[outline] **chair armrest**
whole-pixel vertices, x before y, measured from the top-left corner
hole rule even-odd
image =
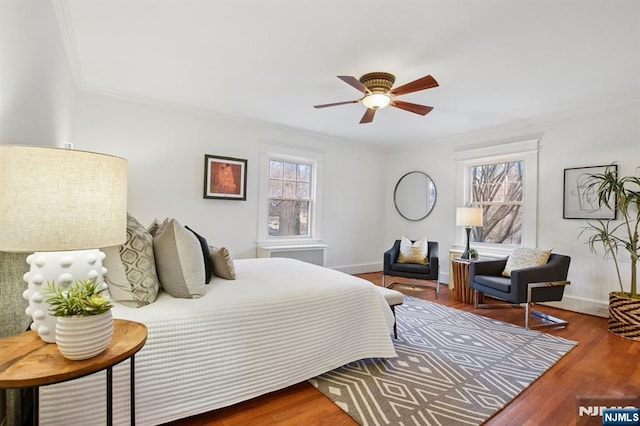
[[[564,282],[567,277],[567,266],[558,261],[554,261],[544,265],[512,270],[511,275],[512,285],[518,286],[519,294],[526,294],[528,287],[528,283],[551,282],[560,281]]]
[[[437,273],[439,270],[439,246],[438,242],[430,241],[429,243],[428,241],[429,253],[429,262],[431,269]]]
[[[385,252],[383,256],[383,273],[386,273],[390,271],[390,265],[397,262],[398,257],[399,253],[399,241],[393,247]]]

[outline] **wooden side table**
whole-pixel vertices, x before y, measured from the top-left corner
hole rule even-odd
[[[456,301],[458,301],[469,304],[474,303],[474,290],[469,287],[469,267],[470,263],[476,261],[476,260],[457,258],[452,259],[452,269],[454,276],[455,287],[454,290],[455,292],[454,297]],[[480,292],[478,301],[480,304],[483,300],[483,293]]]
[[[0,388],[33,388],[33,424],[37,425],[39,421],[39,386],[58,383],[83,377],[106,369],[107,385],[107,424],[112,425],[112,370],[113,366],[130,358],[130,388],[131,424],[135,425],[135,381],[134,355],[144,346],[147,336],[147,327],[142,324],[127,320],[115,319],[112,339],[106,350],[100,354],[87,360],[73,361],[63,357],[56,345],[42,341],[35,331],[28,331],[21,334],[0,339]]]

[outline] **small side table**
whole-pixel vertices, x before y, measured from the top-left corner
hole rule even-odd
[[[21,334],[0,339],[0,388],[33,388],[33,424],[37,425],[39,421],[39,386],[58,383],[83,377],[106,369],[107,403],[107,424],[112,425],[112,370],[113,366],[130,358],[130,388],[131,424],[135,425],[135,382],[134,355],[146,344],[147,328],[144,324],[126,320],[115,319],[112,339],[105,351],[98,355],[87,360],[73,361],[63,357],[56,345],[42,341],[35,331],[28,331]]]
[[[455,293],[454,296],[455,300],[465,303],[470,304],[474,303],[474,290],[469,287],[469,266],[471,262],[477,261],[477,259],[468,259],[456,258],[452,260],[452,269],[454,276],[455,287],[454,289]],[[478,301],[480,304],[483,300],[483,293],[480,292]]]

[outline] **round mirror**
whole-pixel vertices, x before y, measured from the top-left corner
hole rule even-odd
[[[418,221],[427,217],[434,207],[436,200],[436,187],[432,180],[427,174],[417,171],[408,172],[398,180],[394,190],[394,202],[397,212],[404,218],[411,221]]]

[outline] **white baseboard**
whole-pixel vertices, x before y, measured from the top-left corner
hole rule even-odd
[[[571,311],[597,316],[607,318],[608,316],[608,302],[604,302],[591,299],[587,299],[569,295],[565,295],[562,301],[558,302],[546,302],[541,304],[555,307]]]

